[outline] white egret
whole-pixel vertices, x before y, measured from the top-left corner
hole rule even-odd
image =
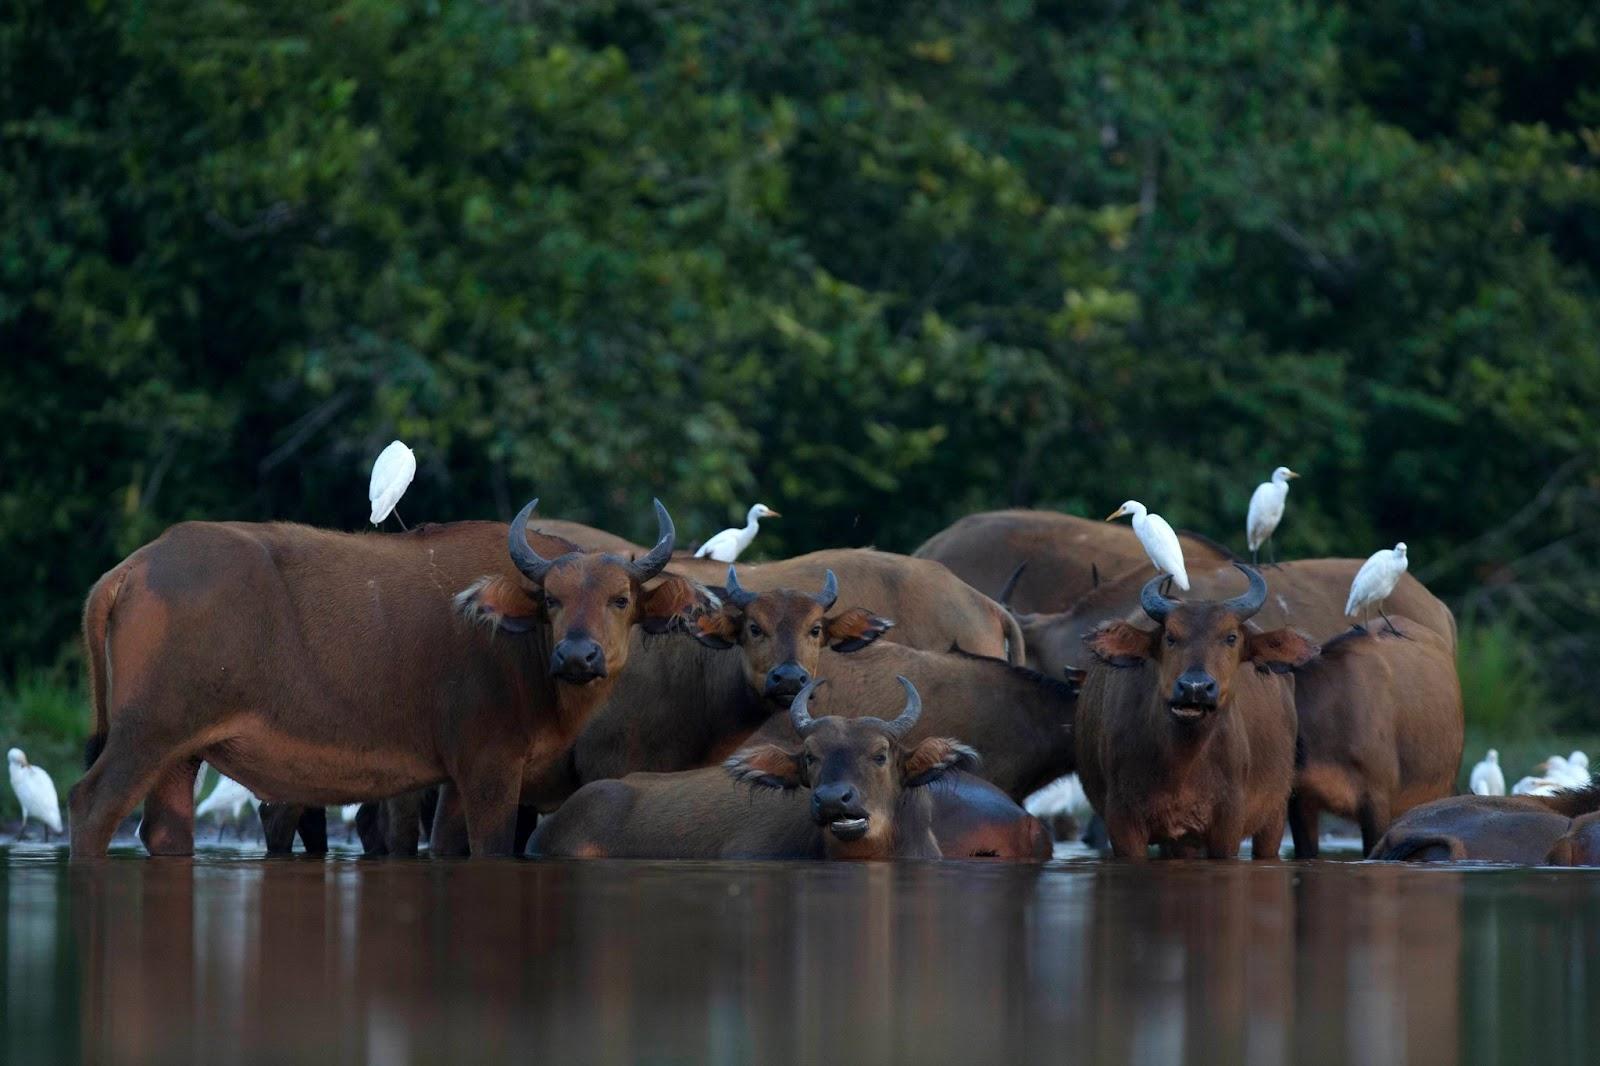
[[[195,811],[196,820],[215,814],[218,819],[217,839],[221,837],[223,825],[228,822],[238,822],[242,820],[242,812],[247,804],[253,811],[259,809],[261,802],[247,787],[219,772],[217,783],[211,792]]]
[[[1568,763],[1575,779],[1581,777],[1578,787],[1585,787],[1591,783],[1589,767],[1589,759],[1586,753],[1580,750],[1574,750],[1568,757]]]
[[[342,805],[339,809],[340,818],[346,828],[346,842],[350,840],[353,834],[356,820],[361,804],[360,803]]]
[[[1408,567],[1407,545],[1400,541],[1393,549],[1380,550],[1372,554],[1360,568],[1353,581],[1345,610],[1346,616],[1354,616],[1374,606],[1383,618],[1388,631],[1398,636],[1404,636],[1394,626],[1382,609],[1383,602],[1391,594]]]
[[[1188,591],[1190,587],[1180,542],[1172,527],[1160,515],[1148,511],[1141,502],[1129,500],[1105,519],[1110,521],[1125,515],[1132,515],[1133,530],[1158,573],[1169,575],[1180,590]]]
[[[1273,472],[1269,481],[1259,484],[1250,498],[1247,516],[1247,539],[1253,563],[1257,562],[1258,551],[1263,544],[1270,544],[1271,539],[1283,516],[1289,486],[1288,481],[1299,476],[1288,467],[1279,466]],[[1271,561],[1275,562],[1275,548],[1269,552]]]
[[[748,510],[746,526],[726,528],[705,541],[695,553],[695,558],[710,558],[721,563],[733,563],[752,542],[758,531],[760,517],[782,517],[779,513],[758,502]]]
[[[1485,759],[1474,766],[1469,781],[1471,792],[1478,795],[1502,796],[1506,794],[1506,784],[1503,772],[1499,764],[1498,750],[1492,748],[1487,751]]]
[[[369,500],[371,504],[371,523],[378,526],[393,512],[404,530],[405,524],[394,509],[415,476],[416,460],[413,451],[399,440],[395,440],[382,451],[373,465],[369,486]]]
[[[49,833],[62,833],[62,823],[57,790],[49,774],[41,768],[30,764],[22,750],[12,747],[8,752],[10,783],[24,814],[16,838],[21,841],[29,817],[34,817],[46,826],[45,840],[49,840]]]
[[[1561,782],[1553,778],[1527,776],[1517,781],[1511,788],[1511,795],[1526,795],[1545,796],[1554,795],[1565,787]]]

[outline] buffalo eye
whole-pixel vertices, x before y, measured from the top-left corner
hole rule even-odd
[[[748,632],[750,637],[759,639],[764,636],[764,632],[760,626],[753,622],[748,625]]]
[[[626,609],[629,605],[629,598],[623,594],[612,598],[611,602],[613,607],[620,609]]]
[[[887,752],[879,752],[872,757],[875,764],[881,766],[886,764],[888,760]]]
[[[804,760],[807,766],[815,765],[818,761],[816,756],[808,752],[804,755]]]
[[[545,596],[545,608],[552,611],[557,610],[561,607],[561,601],[557,598],[553,596]]]
[[[1176,637],[1169,633],[1165,638],[1166,645],[1169,647],[1175,647],[1177,643]]]
[[[1236,645],[1238,640],[1238,635],[1235,633],[1229,633],[1225,638],[1225,644],[1231,647]]]
[[[812,627],[810,631],[810,636],[813,638],[820,638],[822,633],[822,628],[820,624],[817,624]]]

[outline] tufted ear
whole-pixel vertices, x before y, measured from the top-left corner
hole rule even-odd
[[[1125,621],[1109,621],[1096,628],[1084,637],[1084,642],[1092,653],[1103,662],[1115,667],[1129,667],[1138,665],[1152,657],[1156,636],[1159,631],[1145,631]]]
[[[484,576],[457,594],[453,599],[457,610],[469,620],[511,633],[527,632],[540,621],[541,605],[520,582],[506,577]]]
[[[737,752],[724,763],[724,768],[735,781],[758,787],[787,790],[800,787],[804,782],[800,752],[791,752],[772,744],[762,744]]]
[[[699,616],[689,623],[689,631],[699,642],[708,647],[720,650],[732,649],[737,644],[740,624],[740,618],[735,614],[731,613],[725,608],[710,612]]]
[[[906,787],[918,787],[931,783],[953,769],[970,770],[979,765],[980,759],[975,749],[946,737],[934,737],[923,740],[905,756],[903,779]]]
[[[693,620],[720,605],[705,587],[679,575],[667,573],[660,576],[653,587],[641,594],[639,623],[647,633],[662,633],[689,626]]]
[[[1260,667],[1281,673],[1303,665],[1315,658],[1320,650],[1307,636],[1289,627],[1266,632],[1250,632],[1247,636],[1247,644],[1243,658],[1253,661]]]
[[[833,651],[844,653],[854,652],[871,644],[895,625],[893,621],[874,615],[863,608],[857,607],[824,619],[826,639]]]

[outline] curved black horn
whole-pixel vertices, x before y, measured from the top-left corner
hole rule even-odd
[[[1159,593],[1159,586],[1168,579],[1168,575],[1159,574],[1143,587],[1140,598],[1141,607],[1150,618],[1159,623],[1164,622],[1168,614],[1177,603]]]
[[[826,681],[825,679],[809,681],[792,699],[789,708],[791,724],[802,740],[815,728],[816,724],[809,711],[809,701],[815,689]]]
[[[821,606],[824,611],[830,610],[838,599],[838,583],[833,570],[829,569],[825,573],[825,577],[821,593],[814,598]]]
[[[1236,561],[1235,566],[1246,575],[1250,583],[1246,592],[1224,602],[1223,607],[1232,613],[1241,621],[1248,619],[1258,612],[1264,604],[1267,593],[1267,582],[1257,570],[1250,566]]]
[[[508,550],[514,564],[522,574],[535,583],[541,583],[553,562],[541,556],[531,548],[527,540],[527,526],[529,518],[538,506],[539,498],[534,498],[524,506],[511,523],[508,534]]]
[[[757,594],[746,590],[738,583],[734,565],[730,564],[728,568],[726,587],[728,601],[740,608],[746,607],[757,598]]]
[[[653,548],[642,558],[631,563],[630,567],[635,577],[640,581],[647,581],[658,575],[671,559],[675,538],[675,528],[669,513],[659,499],[654,499],[653,503],[658,524],[658,540]]]
[[[897,739],[903,738],[918,722],[922,708],[922,704],[919,693],[911,681],[903,676],[897,674],[897,679],[905,689],[907,698],[904,708],[897,718],[885,723],[885,728]]]
[[[1006,582],[996,600],[1001,606],[1010,610],[1010,600],[1022,575],[1028,564],[1025,560],[1017,566]]]

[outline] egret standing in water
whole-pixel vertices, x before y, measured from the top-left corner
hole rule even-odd
[[[1128,500],[1105,520],[1110,521],[1125,515],[1132,515],[1133,530],[1158,573],[1170,575],[1170,581],[1186,592],[1190,588],[1180,542],[1172,527],[1158,514],[1148,512],[1143,504],[1134,500]]]
[[[395,440],[382,451],[373,465],[369,486],[369,500],[372,508],[370,520],[373,525],[380,525],[392,512],[405,530],[405,524],[395,509],[397,504],[413,480],[416,470],[416,461],[413,451],[399,440]]]
[[[11,785],[24,815],[16,839],[21,840],[30,816],[42,822],[46,828],[45,839],[49,840],[49,833],[62,833],[62,823],[57,790],[49,774],[41,768],[30,764],[22,750],[12,747],[8,752],[8,766]]]
[[[732,527],[723,530],[705,541],[695,553],[695,558],[709,558],[722,563],[733,563],[752,542],[758,531],[760,517],[780,517],[779,513],[758,502],[750,508],[747,514],[747,523],[743,528]]]
[[[1502,796],[1506,794],[1506,784],[1503,772],[1499,764],[1498,750],[1492,748],[1487,751],[1485,759],[1474,766],[1469,779],[1470,792],[1478,795]]]
[[[1247,534],[1248,546],[1252,554],[1252,563],[1257,563],[1258,551],[1263,544],[1271,545],[1271,539],[1283,516],[1289,486],[1288,482],[1299,475],[1287,467],[1279,466],[1274,471],[1269,481],[1259,484],[1250,498],[1247,516]],[[1269,551],[1269,560],[1275,564],[1275,548]]]
[[[1382,609],[1383,603],[1393,591],[1408,567],[1407,545],[1400,541],[1393,549],[1380,550],[1371,555],[1361,567],[1354,578],[1345,610],[1346,616],[1354,616],[1374,606],[1383,619],[1387,630],[1397,636],[1405,636],[1392,623]]]

